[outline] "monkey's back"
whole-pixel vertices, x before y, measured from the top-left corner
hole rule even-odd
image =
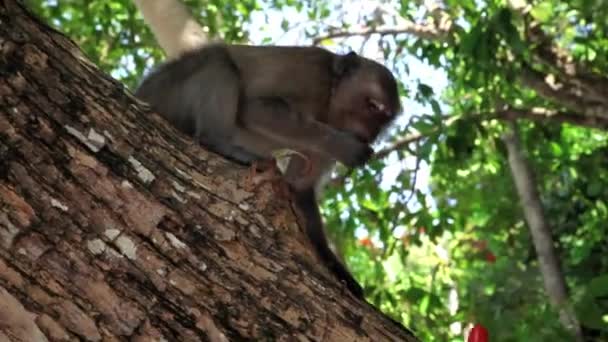
[[[239,71],[244,94],[247,98],[264,97],[279,97],[287,100],[292,104],[298,107],[318,111],[327,111],[332,85],[332,63],[335,55],[324,49],[313,47],[291,47],[232,45],[226,45],[227,49]]]

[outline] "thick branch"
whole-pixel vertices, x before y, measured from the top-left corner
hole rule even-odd
[[[578,91],[563,84],[558,83],[552,75],[545,75],[535,70],[530,66],[525,66],[521,72],[520,78],[525,85],[535,90],[539,95],[551,100],[556,103],[588,117],[593,118],[608,118],[608,107],[604,104],[585,97]]]
[[[535,90],[542,96],[547,98],[556,103],[580,114],[592,118],[608,118],[608,79],[603,75],[596,74],[574,60],[572,56],[565,50],[556,45],[554,37],[548,36],[529,14],[525,6],[518,11],[532,22],[526,29],[526,37],[530,43],[533,61],[545,66],[549,70],[545,73],[537,70],[530,65],[525,64],[520,78],[525,85]]]
[[[527,31],[527,36],[533,47],[532,51],[537,60],[546,65],[555,73],[560,82],[565,84],[570,89],[569,93],[575,93],[585,98],[587,102],[596,102],[608,105],[608,80],[605,76],[594,73],[575,61],[573,57],[565,50],[557,46],[554,42],[554,38],[547,35],[539,25],[532,25]]]

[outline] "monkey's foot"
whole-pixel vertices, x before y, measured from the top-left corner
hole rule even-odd
[[[302,171],[303,176],[307,176],[311,174],[315,168],[315,164],[312,159],[307,156],[303,155],[301,157],[303,161],[304,165],[303,166],[303,173]]]
[[[284,180],[282,177],[281,178],[271,181],[272,183],[273,191],[278,194],[276,195],[283,199],[290,199],[291,194],[291,190],[288,184]]]
[[[254,161],[250,167],[249,174],[243,185],[246,191],[252,192],[265,183],[270,182],[273,188],[273,190],[283,196],[287,193],[289,193],[289,189],[286,183],[284,182],[282,174],[278,168],[274,159],[270,159],[268,160]],[[257,171],[261,169],[261,172]]]
[[[253,161],[249,169],[248,175],[247,175],[245,180],[243,186],[247,191],[253,191],[259,186],[264,183],[273,179],[277,176],[277,172],[276,167],[270,164],[270,160],[262,160],[260,161]],[[258,172],[259,169],[263,172]]]

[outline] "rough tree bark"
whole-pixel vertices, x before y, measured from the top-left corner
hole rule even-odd
[[[288,200],[277,199],[268,184],[251,193],[240,186],[248,171],[207,152],[169,126],[159,115],[143,112],[122,85],[99,72],[72,42],[36,20],[15,0],[2,0],[0,7],[0,340],[22,341],[105,340],[190,340],[415,341],[413,335],[366,303],[353,299],[318,261],[298,224],[299,220]]]

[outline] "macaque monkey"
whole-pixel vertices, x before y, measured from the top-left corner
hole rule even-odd
[[[174,24],[182,22],[198,28],[180,3],[173,0],[148,1],[136,0],[146,19],[171,59],[147,76],[136,91],[136,96],[145,101],[177,127],[211,150],[237,162],[245,164],[271,159],[274,151],[285,149],[297,151],[299,155],[291,159],[284,176],[295,195],[296,206],[304,215],[307,235],[322,260],[356,297],[363,298],[362,288],[328,246],[315,194],[323,175],[330,172],[336,160],[349,167],[362,166],[374,152],[370,146],[401,110],[396,82],[390,71],[380,64],[352,53],[338,55],[317,47],[290,47],[231,45],[222,43],[204,44],[196,48],[173,45],[167,42],[172,35],[186,37],[185,28]],[[165,27],[161,16],[149,7],[159,6],[161,2],[166,10],[181,14]]]

